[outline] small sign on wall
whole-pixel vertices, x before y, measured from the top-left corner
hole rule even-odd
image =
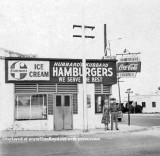
[[[87,108],[91,108],[91,95],[89,94],[87,94]]]

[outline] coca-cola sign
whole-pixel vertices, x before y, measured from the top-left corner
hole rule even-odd
[[[117,65],[117,72],[140,72],[141,70],[141,62],[118,62]]]

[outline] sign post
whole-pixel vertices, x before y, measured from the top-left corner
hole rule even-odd
[[[133,91],[131,91],[130,87],[129,90],[128,88],[126,92],[128,95],[128,126],[130,126],[130,103],[129,105],[130,97],[130,93],[133,93]]]

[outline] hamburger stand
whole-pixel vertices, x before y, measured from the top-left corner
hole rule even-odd
[[[82,59],[61,59],[39,58],[13,58],[9,57],[5,59],[5,68],[0,67],[3,74],[4,73],[5,80],[1,82],[1,109],[1,119],[4,130],[10,129],[29,130],[53,130],[57,131],[79,129],[83,129],[84,125],[84,117],[87,118],[87,123],[88,128],[99,128],[104,126],[101,123],[102,111],[102,107],[105,99],[109,100],[112,93],[112,85],[117,84],[117,78],[116,59],[86,59],[86,76],[87,90],[86,88],[87,96],[87,117],[83,113],[83,80]]]

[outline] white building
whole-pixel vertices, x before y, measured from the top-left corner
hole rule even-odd
[[[137,102],[137,104],[143,106],[143,113],[155,113],[160,112],[160,95],[156,94],[154,95],[138,95],[130,96],[130,101],[131,101]],[[127,99],[126,97],[124,101],[127,101]]]
[[[94,128],[105,127],[101,124],[102,112],[102,107],[105,99],[108,99],[112,93],[112,85],[117,82],[116,63],[116,59],[106,60],[87,60],[86,64],[87,86],[87,116],[84,116],[83,95],[82,72],[82,60],[78,59],[57,59],[35,58],[6,58],[6,60],[0,60],[0,67],[1,74],[0,81],[0,121],[2,130],[12,129],[25,130],[45,130],[84,129],[84,121],[87,121],[87,128]]]
[[[14,99],[14,85],[12,84],[6,84],[5,81],[5,72],[6,74],[5,67],[5,57],[11,57],[28,58],[34,58],[37,56],[35,55],[23,54],[16,52],[12,51],[2,48],[0,48],[0,74],[1,72],[0,81],[0,130],[9,128],[11,125],[8,125],[12,123],[13,126],[13,114],[12,110]]]

